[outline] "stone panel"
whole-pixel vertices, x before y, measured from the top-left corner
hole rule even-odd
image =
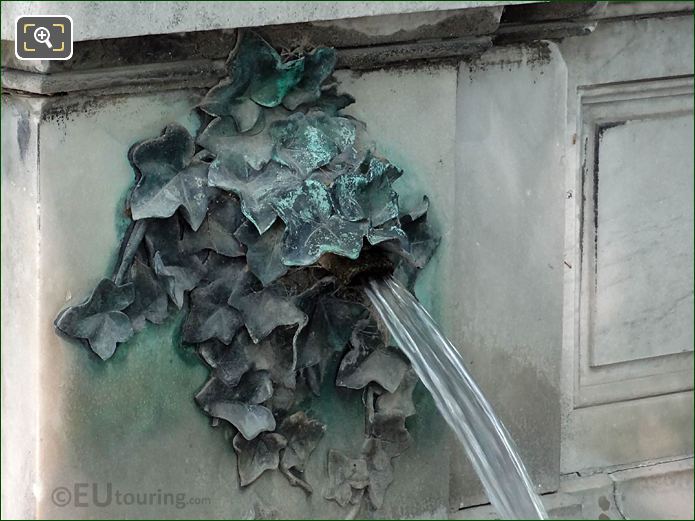
[[[39,244],[37,154],[39,111],[42,103],[30,98],[2,96],[2,180],[1,184],[2,228],[1,252],[2,260],[2,325],[1,329],[2,359],[2,410],[6,420],[2,424],[2,518],[35,518],[34,484],[37,480],[36,449],[38,441],[36,409],[39,380],[37,376],[38,354]]]
[[[456,144],[457,148],[456,179],[452,188],[456,198],[450,228],[456,262],[450,272],[442,276],[452,288],[447,332],[461,351],[472,374],[509,431],[538,491],[545,492],[557,489],[559,464],[560,373],[562,293],[563,191],[566,67],[553,43],[492,49],[476,61],[462,64],[459,71]],[[451,509],[486,502],[480,485],[462,451],[458,449],[452,478]]]
[[[692,203],[693,181],[693,156],[682,152],[693,144],[693,112],[688,111],[645,119],[633,119],[603,131],[597,160],[600,167],[597,191],[598,201],[597,243],[596,316],[592,349],[592,365],[603,365],[691,351],[693,347],[693,324],[692,320],[693,296],[693,224]]]
[[[559,46],[568,67],[568,164],[566,186],[566,225],[563,369],[562,473],[571,473],[587,469],[691,454],[693,437],[692,384],[693,365],[692,348],[692,132],[693,16],[684,13],[676,17],[604,20],[590,36],[566,38]]]

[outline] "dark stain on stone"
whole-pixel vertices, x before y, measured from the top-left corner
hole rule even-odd
[[[565,3],[550,5],[530,5],[526,4],[506,6],[501,18],[501,22],[506,24],[515,23],[527,24],[534,22],[546,22],[552,20],[565,20],[587,15],[596,6],[597,2],[580,2],[576,3]]]
[[[604,513],[601,513],[598,517],[598,519],[610,519],[610,517]]]
[[[598,504],[600,508],[604,511],[608,510],[610,506],[610,502],[605,496],[601,496],[598,500]]]
[[[584,225],[585,219],[586,190],[587,160],[588,140],[585,136],[584,140],[582,166],[581,167],[581,202],[579,210],[579,256],[580,260],[583,259],[584,241],[585,229]]]
[[[624,121],[618,121],[605,123],[598,125],[595,130],[593,166],[593,201],[594,227],[594,285],[596,288],[598,279],[597,275],[598,263],[598,238],[599,228],[598,224],[599,212],[598,202],[599,192],[599,166],[600,146],[605,132],[609,129],[623,125],[627,122]]]
[[[67,95],[63,95],[57,94],[53,103],[48,104],[42,115],[42,119],[47,122],[62,121],[68,121],[72,120],[75,113],[81,116],[90,116],[98,113],[101,108],[116,101],[115,97],[110,97],[106,99],[102,99],[87,97],[74,97]]]
[[[26,157],[26,153],[31,135],[31,128],[28,113],[22,113],[18,119],[17,130],[17,141],[21,160],[24,161]]]
[[[178,62],[188,60],[214,60],[227,58],[229,51],[236,44],[237,34],[235,29],[223,29],[221,30],[195,31],[180,33],[147,35],[75,42],[73,57],[66,61],[43,62],[44,72],[49,73],[92,70],[116,67],[124,67]],[[3,65],[13,69],[34,71],[35,65],[17,60],[14,56],[14,44],[2,41]]]
[[[359,78],[366,74],[377,71],[395,74],[402,75],[412,72],[434,73],[443,70],[452,68],[457,69],[461,62],[461,57],[453,57],[432,59],[434,58],[412,59],[380,65],[371,69],[367,68],[352,68],[352,67],[341,69],[341,72],[349,72],[352,78]]]
[[[515,56],[492,60],[484,54],[481,56],[476,56],[464,57],[461,61],[467,64],[469,69],[469,73],[484,71],[497,68],[511,71],[515,68],[525,65],[532,69],[542,67],[552,61],[552,52],[550,48],[550,44],[546,41],[540,41],[521,44],[518,43],[506,46],[502,45],[494,45],[498,49],[508,48],[524,49]]]
[[[44,111],[41,116],[43,121],[52,122],[64,122],[71,121],[78,116],[81,118],[93,116],[99,113],[105,108],[110,108],[116,105],[125,103],[131,95],[126,93],[106,95],[86,95],[79,93],[74,94],[66,93],[60,93],[53,96],[51,103],[47,104]],[[190,97],[191,106],[195,106],[203,96],[205,89],[195,88],[187,88],[177,92],[183,92]]]

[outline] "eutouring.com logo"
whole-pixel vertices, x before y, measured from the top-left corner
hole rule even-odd
[[[110,483],[76,483],[70,487],[60,486],[52,490],[51,497],[53,504],[59,507],[100,508],[113,506],[136,507],[150,506],[159,507],[172,507],[178,509],[182,509],[192,505],[210,505],[211,498],[190,496],[183,492],[166,492],[159,489],[155,491],[123,491],[115,487]]]

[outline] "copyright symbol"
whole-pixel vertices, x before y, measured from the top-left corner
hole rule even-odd
[[[71,499],[71,495],[70,490],[66,487],[58,487],[53,490],[51,495],[52,501],[55,505],[61,507],[65,506],[69,503]]]

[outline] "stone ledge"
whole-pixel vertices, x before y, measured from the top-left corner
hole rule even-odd
[[[78,92],[87,92],[92,95],[129,93],[153,90],[161,90],[189,88],[208,88],[216,84],[226,72],[224,60],[201,60],[177,62],[71,72],[61,72],[48,75],[10,69],[3,72],[3,89],[48,96]]]
[[[3,41],[3,88],[38,95],[51,95],[87,91],[91,94],[134,92],[156,88],[211,87],[224,73],[224,61],[238,39],[237,30],[224,30],[141,36],[76,42],[72,60],[67,62],[23,61],[15,60],[12,42]],[[260,27],[255,29],[276,47],[283,50],[309,49],[318,46],[334,46],[338,51],[338,68],[371,69],[424,60],[461,59],[480,54],[493,45],[505,7],[499,4],[494,6],[421,13],[408,13],[317,22]],[[554,22],[553,35],[566,28],[565,34],[580,34],[594,28],[583,23]],[[573,7],[572,15],[597,10],[594,2]],[[533,39],[542,39],[543,30],[533,32]],[[546,14],[557,11],[554,7],[543,6]],[[567,14],[561,9],[552,19],[561,18]],[[525,25],[514,30],[526,31]],[[533,12],[527,4],[525,12]]]
[[[535,4],[514,5],[477,2],[466,8],[442,10],[440,3],[437,10],[293,23],[261,27],[255,29],[276,47],[287,50],[329,45],[338,48],[339,68],[372,69],[428,60],[462,60],[480,54],[491,46],[560,39],[573,35],[589,34],[602,21],[629,17],[681,15],[688,12],[682,4],[674,2],[629,4],[593,2],[549,5]],[[195,87],[206,88],[214,85],[224,73],[224,61],[238,38],[234,28],[171,34],[149,35],[75,42],[74,58],[67,62],[21,61],[15,59],[12,41],[2,41],[3,85],[5,89],[37,95],[51,95],[87,91],[92,95],[117,94],[150,90]]]
[[[562,477],[559,492],[543,495],[542,499],[551,519],[693,519],[693,455],[683,457],[665,461],[648,462],[628,468],[608,469],[589,475],[570,474]],[[450,514],[450,519],[466,520],[471,519],[500,519],[491,505],[482,505],[463,509]]]
[[[490,7],[522,3],[518,1],[412,1],[383,2],[353,1],[348,2],[310,1],[273,2],[252,1],[231,3],[210,1],[200,2],[173,1],[152,3],[146,2],[114,2],[100,1],[80,2],[49,1],[45,2],[4,2],[2,8],[2,40],[14,40],[14,19],[20,15],[67,14],[80,23],[75,23],[75,41],[79,41],[147,35],[261,26],[327,20],[334,20],[395,14],[433,12]]]

